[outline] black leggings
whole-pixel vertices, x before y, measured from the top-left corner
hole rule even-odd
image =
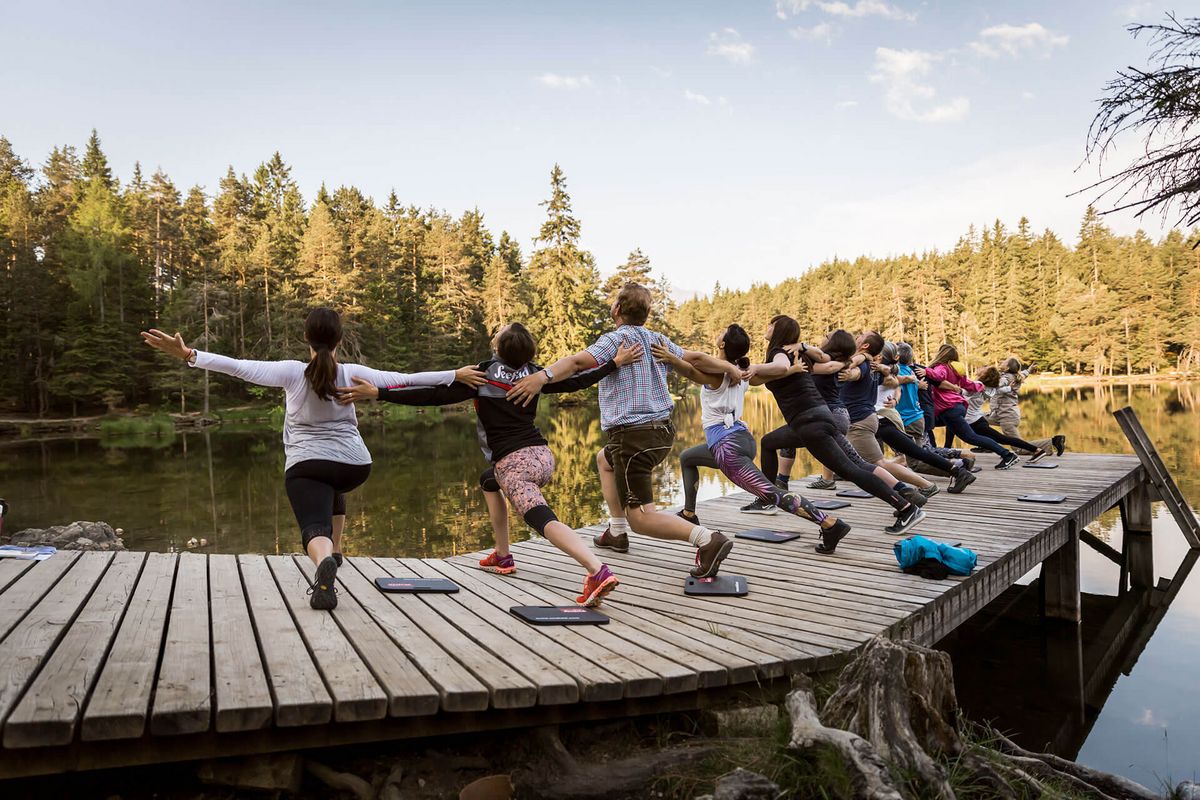
[[[820,417],[807,421],[799,420],[777,429],[764,436],[761,441],[761,464],[763,474],[773,482],[778,472],[778,462],[777,451],[789,447],[806,447],[816,460],[836,474],[855,483],[858,487],[898,509],[908,506],[907,501],[884,483],[873,471],[862,468],[846,455],[843,444],[845,437],[838,432],[831,418]]]
[[[953,464],[948,460],[926,448],[919,445],[905,432],[896,427],[894,423],[885,417],[879,416],[879,426],[876,437],[879,441],[889,446],[896,452],[925,463],[931,466],[948,473],[953,471]]]
[[[332,538],[332,517],[346,514],[345,494],[357,488],[367,480],[371,470],[371,464],[357,465],[325,460],[305,460],[294,465],[285,471],[285,489],[301,531],[302,542],[305,549],[313,538],[321,537]]]
[[[955,436],[973,446],[984,448],[1004,458],[1011,453],[995,439],[977,432],[965,421],[966,407],[961,404],[956,404],[941,412],[938,417],[939,421],[946,426],[946,447],[950,446]]]
[[[1009,437],[992,427],[985,418],[981,418],[970,424],[971,429],[981,435],[992,439],[1002,444],[1036,453],[1039,448],[1035,445],[1017,437]]]

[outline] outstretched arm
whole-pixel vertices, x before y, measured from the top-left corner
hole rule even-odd
[[[579,372],[594,369],[599,365],[595,357],[589,351],[586,350],[561,358],[543,370],[526,377],[517,382],[507,394],[507,399],[527,407],[532,401],[552,379],[557,381],[571,376]]]
[[[715,375],[725,374],[729,375],[731,382],[735,384],[741,380],[741,368],[729,361],[717,358],[707,353],[696,351],[684,351],[683,359],[703,373]]]
[[[720,387],[724,379],[724,370],[719,374],[710,374],[702,370],[687,357],[691,355],[704,355],[687,350],[682,358],[676,355],[662,344],[651,345],[651,354],[656,360],[669,365],[684,378],[699,384],[708,386],[715,389]],[[741,374],[739,369],[736,381],[741,382]]]
[[[610,361],[594,369],[578,373],[571,377],[551,382],[543,386],[543,393],[563,393],[581,390],[597,384],[601,380],[618,369],[639,359],[645,354],[641,344],[628,345],[623,343],[618,349],[615,357]]]
[[[370,381],[356,376],[352,378],[353,386],[337,388],[337,399],[340,404],[347,405],[356,402],[376,400],[411,406],[434,406],[455,404],[475,397],[477,393],[476,388],[457,382],[448,385],[411,388],[380,388]]]
[[[749,369],[743,372],[743,377],[752,385],[759,385],[783,377],[797,367],[796,371],[803,372],[808,370],[802,359],[798,359],[794,366],[785,354],[778,352],[770,363],[752,365]]]
[[[257,361],[236,359],[187,347],[179,333],[169,335],[157,329],[141,332],[141,337],[146,344],[172,357],[180,359],[195,367],[223,373],[257,385],[281,388],[290,385],[304,369],[299,361]]]

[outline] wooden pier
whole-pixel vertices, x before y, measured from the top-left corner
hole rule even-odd
[[[804,534],[789,544],[738,541],[722,572],[747,576],[752,590],[746,597],[695,598],[681,592],[694,553],[688,546],[633,537],[629,554],[603,554],[622,582],[602,607],[611,623],[593,627],[533,627],[509,614],[511,605],[569,604],[579,589],[581,569],[540,538],[514,545],[518,572],[505,578],[474,569],[479,553],[447,559],[350,558],[339,574],[339,606],[332,614],[308,609],[306,591],[312,566],[305,556],[61,552],[40,563],[0,560],[0,778],[544,724],[686,709],[784,689],[790,674],[835,668],[877,634],[932,645],[1043,562],[1047,615],[1079,620],[1078,548],[1086,525],[1114,506],[1121,507],[1128,529],[1148,530],[1154,478],[1137,456],[1068,453],[1054,470],[993,470],[992,456],[981,457],[979,480],[962,495],[938,494],[926,505],[927,520],[912,531],[975,549],[980,565],[970,578],[932,581],[901,573],[893,556],[889,508],[874,500],[852,500],[853,506],[837,512],[855,528],[832,557],[814,553],[815,527],[790,515],[748,516],[737,510],[748,498],[740,493],[700,504],[703,522],[729,532],[763,526]],[[452,595],[397,595],[378,592],[372,579],[384,575],[451,578],[462,590]],[[1130,581],[1147,580],[1146,553],[1114,552]],[[1016,501],[1027,491],[1065,494],[1062,505],[1040,505]]]

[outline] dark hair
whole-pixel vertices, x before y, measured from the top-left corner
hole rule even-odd
[[[978,376],[978,381],[986,387],[995,388],[999,387],[1000,377],[999,370],[994,366],[988,366],[981,370]]]
[[[337,312],[327,307],[317,307],[310,311],[305,321],[305,339],[316,353],[306,368],[304,374],[311,389],[321,400],[332,400],[336,393],[337,381],[337,364],[332,351],[341,342],[343,333],[341,319]]]
[[[499,357],[506,365],[514,369],[518,369],[532,360],[537,350],[537,344],[532,335],[524,325],[518,322],[514,322],[505,327],[497,336],[496,343],[496,350]]]
[[[772,350],[799,342],[800,332],[799,322],[789,316],[783,315],[777,315],[770,320],[773,330],[768,342],[768,357]]]
[[[653,300],[650,291],[642,285],[635,283],[628,283],[620,290],[616,301],[619,307],[619,316],[625,323],[637,326],[643,325],[648,318]]]
[[[857,351],[857,345],[853,336],[847,331],[843,329],[836,329],[829,334],[821,349],[835,361],[846,361]]]
[[[1023,367],[1022,363],[1018,358],[1010,357],[1003,362],[1004,371],[1014,375],[1019,374]]]
[[[939,349],[930,366],[949,364],[954,361],[960,360],[957,349],[952,345],[945,343]]]
[[[727,360],[744,369],[750,367],[750,362],[747,356],[751,344],[749,335],[741,326],[735,323],[728,326],[722,337],[723,345],[723,352]]]
[[[867,347],[867,353],[872,357],[879,355],[882,352],[885,342],[882,336],[876,331],[869,331],[864,333],[864,343]]]

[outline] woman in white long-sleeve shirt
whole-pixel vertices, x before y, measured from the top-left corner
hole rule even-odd
[[[140,334],[148,345],[197,367],[227,374],[254,384],[285,389],[286,409],[283,433],[285,456],[285,487],[300,529],[304,548],[317,567],[310,603],[317,610],[337,607],[334,580],[341,561],[340,538],[345,522],[345,494],[360,486],[370,474],[371,457],[360,434],[354,407],[336,403],[336,388],[358,378],[383,386],[446,386],[457,380],[477,386],[485,376],[474,368],[408,374],[376,370],[356,364],[338,364],[335,353],[342,338],[341,318],[333,309],[321,307],[312,310],[305,320],[305,339],[310,348],[310,361],[262,361],[240,360],[187,347],[179,333],[172,336],[155,329]]]

